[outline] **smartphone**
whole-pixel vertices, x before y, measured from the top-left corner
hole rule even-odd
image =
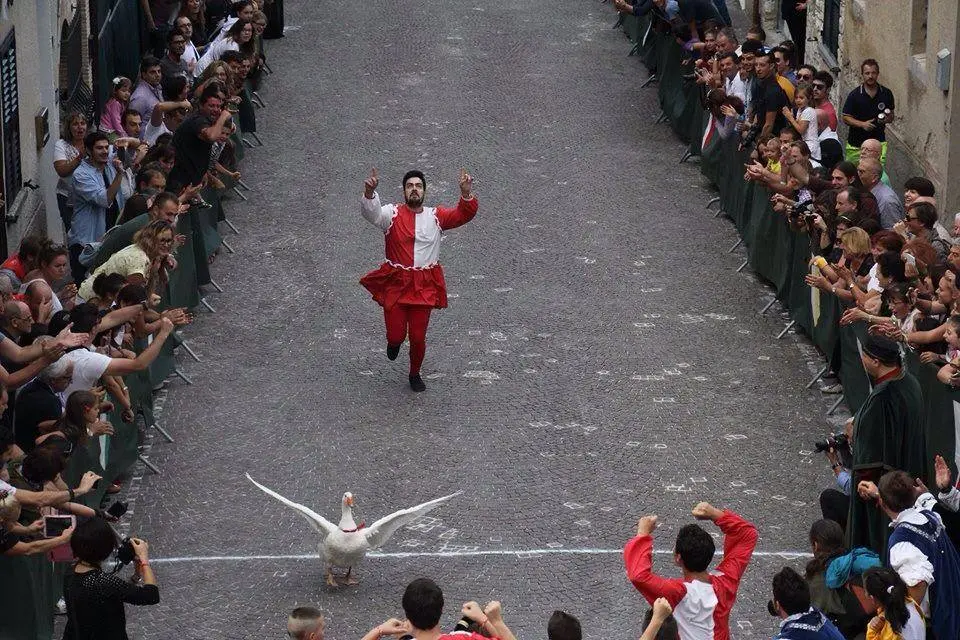
[[[67,529],[74,525],[75,521],[75,516],[71,515],[48,515],[43,517],[44,523],[44,536],[47,538],[52,538],[60,536]]]
[[[115,518],[119,518],[125,514],[128,510],[128,506],[126,502],[116,501],[107,509],[106,513]]]

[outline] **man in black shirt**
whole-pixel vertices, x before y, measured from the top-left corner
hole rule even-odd
[[[845,152],[846,160],[856,164],[860,158],[860,148],[865,140],[873,138],[881,142],[881,164],[885,163],[887,144],[885,138],[885,126],[893,120],[895,107],[893,94],[889,89],[879,84],[879,63],[873,59],[865,59],[861,65],[863,83],[848,94],[842,110],[842,121],[850,127]]]
[[[201,183],[210,165],[210,155],[213,144],[222,133],[224,125],[232,116],[231,112],[223,108],[223,95],[221,87],[215,83],[211,83],[203,90],[198,111],[185,119],[175,131],[172,142],[177,155],[168,179],[168,187],[175,192],[183,187]]]
[[[24,452],[29,453],[34,449],[36,440],[39,436],[41,425],[60,419],[65,411],[60,395],[71,385],[74,365],[72,361],[62,358],[41,371],[39,375],[18,391],[14,414],[14,431],[17,444]]]
[[[753,128],[760,135],[777,135],[785,125],[785,119],[782,112],[783,106],[788,106],[789,102],[786,95],[776,79],[775,62],[773,53],[759,53],[755,58],[755,79],[752,102],[753,113],[755,118]]]

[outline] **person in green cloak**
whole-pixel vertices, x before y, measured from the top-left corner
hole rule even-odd
[[[920,385],[914,376],[903,369],[898,343],[883,336],[871,334],[862,346],[861,362],[873,385],[871,393],[847,426],[852,440],[853,462],[850,503],[847,531],[848,548],[863,546],[871,548],[886,560],[890,520],[869,499],[864,499],[857,489],[861,481],[877,482],[884,473],[895,470],[903,470],[915,478],[923,478],[926,451],[923,418],[923,398]]]

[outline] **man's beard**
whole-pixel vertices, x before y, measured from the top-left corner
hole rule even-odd
[[[420,207],[423,203],[423,196],[406,196],[405,199],[407,206],[412,207]]]

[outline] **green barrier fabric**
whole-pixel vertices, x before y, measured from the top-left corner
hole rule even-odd
[[[57,582],[53,563],[43,554],[31,556],[19,557],[10,557],[0,556],[0,600],[2,604],[3,616],[0,626],[0,640],[50,640],[54,633],[53,615],[60,591],[56,587]]]
[[[683,52],[673,39],[652,29],[639,51],[649,71],[657,73],[659,103],[677,136],[687,143],[692,154],[701,153],[701,171],[718,188],[721,207],[732,220],[748,250],[749,262],[754,271],[773,285],[780,300],[789,308],[791,317],[810,337],[840,376],[847,405],[853,413],[861,406],[870,392],[871,385],[860,360],[858,343],[866,338],[866,325],[862,323],[839,327],[843,307],[836,297],[811,290],[805,283],[810,253],[808,235],[791,230],[781,215],[774,212],[769,204],[767,190],[743,179],[744,165],[749,153],[737,150],[737,139],[712,141],[701,150],[700,145],[707,120],[700,102],[699,89],[683,78],[691,69],[681,63]],[[929,455],[927,463],[928,475],[932,469],[932,456],[938,453],[955,465],[957,442],[960,437],[960,421],[955,416],[955,406],[960,407],[960,392],[952,390],[936,380],[934,367],[917,365],[911,354],[907,364],[918,376],[925,394],[926,411],[923,417]],[[649,19],[633,20],[624,19],[624,28],[634,41],[648,31]]]

